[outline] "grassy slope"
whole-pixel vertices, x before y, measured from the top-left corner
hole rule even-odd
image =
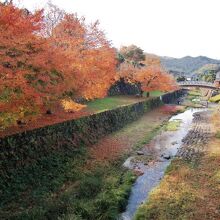
[[[159,91],[151,91],[150,94],[150,96],[155,97],[161,96],[162,95],[166,93]]]
[[[1,193],[0,214],[0,219],[56,219],[61,216],[61,219],[67,219],[68,215],[72,219],[101,219],[105,220],[110,219],[115,219],[118,213],[122,211],[126,204],[127,198],[129,194],[131,186],[135,179],[135,177],[131,172],[126,170],[121,167],[122,157],[111,163],[94,164],[88,168],[87,165],[88,155],[85,148],[81,147],[74,152],[68,151],[57,153],[41,159],[38,163],[12,174],[9,179],[0,181],[1,189],[4,191]]]
[[[153,190],[147,203],[141,206],[136,214],[135,219],[138,220],[168,220],[173,219],[177,220],[190,219],[196,220],[207,219],[220,219],[220,140],[218,135],[215,137],[209,145],[208,151],[205,155],[200,157],[199,160],[193,163],[190,161],[186,161],[179,159],[175,159],[168,168],[165,177],[157,188]],[[214,120],[216,124],[217,134],[219,134],[220,128],[220,117],[218,113],[216,118]]]

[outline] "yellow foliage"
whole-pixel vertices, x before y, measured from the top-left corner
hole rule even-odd
[[[75,102],[71,99],[69,98],[65,98],[67,99],[62,99],[61,102],[62,107],[63,107],[66,112],[74,112],[79,111],[87,106],[85,105],[79,104]]]
[[[220,95],[216,95],[216,96],[210,98],[209,101],[214,102],[219,102],[220,100]]]

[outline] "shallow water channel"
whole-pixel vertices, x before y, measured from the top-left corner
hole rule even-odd
[[[159,184],[160,180],[163,178],[165,170],[170,163],[173,156],[175,156],[179,147],[181,146],[182,140],[188,132],[192,123],[193,113],[205,110],[203,109],[193,109],[193,108],[170,118],[170,121],[177,120],[181,120],[180,127],[175,131],[163,131],[155,137],[147,147],[143,149],[144,155],[154,155],[155,159],[151,162],[147,164],[138,160],[134,160],[134,157],[130,157],[125,161],[124,166],[130,169],[137,169],[144,174],[139,176],[136,181],[132,188],[127,207],[125,212],[121,216],[121,220],[130,220],[133,218],[136,211],[139,206],[148,199],[149,194],[152,189]]]

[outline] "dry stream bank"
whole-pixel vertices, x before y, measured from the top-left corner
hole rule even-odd
[[[145,201],[138,209],[134,217],[135,220],[168,220],[172,219],[179,220],[185,219],[189,220],[214,219],[220,219],[220,151],[219,131],[220,127],[220,116],[218,107],[212,105],[211,108],[204,110],[187,110],[185,113],[192,111],[193,117],[190,128],[184,131],[186,135],[181,141],[175,156],[169,165],[162,180],[154,184],[155,188],[145,197]],[[148,175],[146,178],[152,178]],[[180,125],[179,131],[181,131],[181,127]],[[177,135],[175,139],[179,139]],[[145,174],[140,178],[144,178]],[[156,175],[155,172],[151,175]],[[123,218],[126,219],[133,219],[131,218]]]
[[[160,181],[163,177],[166,169],[170,163],[171,159],[175,157],[182,144],[182,140],[188,132],[192,123],[194,115],[202,110],[200,109],[190,109],[171,117],[167,125],[165,125],[163,130],[157,135],[153,139],[148,145],[145,145],[141,152],[137,152],[143,154],[142,157],[138,156],[128,158],[124,164],[124,166],[133,170],[139,170],[141,176],[137,178],[136,182],[133,186],[126,210],[122,215],[122,220],[128,220],[132,219],[137,209],[142,203],[148,199],[149,194],[154,187],[158,185]],[[151,160],[146,162],[146,161],[141,159],[143,156],[151,158]],[[178,122],[180,123],[178,127],[174,124]]]

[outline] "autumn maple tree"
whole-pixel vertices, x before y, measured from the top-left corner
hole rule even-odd
[[[146,91],[149,96],[149,92],[157,90],[166,92],[168,91],[177,89],[177,87],[174,78],[158,66],[154,66],[150,67],[146,67],[136,72],[134,78],[136,81],[141,83],[141,84],[142,91]]]
[[[147,92],[147,95],[149,95],[149,92],[154,90],[167,91],[174,90],[178,88],[176,84],[175,79],[162,68],[159,57],[147,55],[143,59],[143,50],[133,45],[126,47],[122,47],[120,50],[120,54],[125,54],[123,62],[119,65],[118,72],[118,78],[123,79],[129,83],[137,83],[141,84],[142,92]],[[134,47],[138,52],[134,53]],[[142,61],[141,65],[138,64]],[[139,54],[139,58],[137,58],[138,56]],[[131,52],[128,51],[131,50]]]
[[[52,37],[50,39],[51,44],[58,49],[66,61],[65,66],[61,67],[70,78],[68,88],[74,91],[75,96],[84,98],[89,100],[90,99],[105,97],[110,86],[114,82],[115,74],[115,64],[116,66],[115,51],[110,47],[110,43],[106,39],[103,32],[98,27],[99,23],[95,22],[94,24],[88,25],[85,22],[85,17],[78,18],[76,14],[66,14],[64,18],[54,30]]]
[[[30,111],[44,112],[51,107],[61,103],[64,109],[71,112],[75,110],[77,111],[86,106],[81,106],[74,101],[81,99],[88,100],[105,97],[111,85],[121,78],[133,83],[140,83],[143,91],[160,90],[169,90],[173,82],[170,76],[163,71],[159,63],[146,64],[145,55],[142,49],[134,45],[121,48],[120,53],[120,62],[116,62],[117,53],[106,38],[104,32],[100,29],[98,21],[88,24],[85,18],[77,16],[77,14],[69,14],[49,2],[46,11],[42,10],[31,12],[25,9],[21,9],[15,6],[11,0],[4,3],[0,3],[0,110],[0,114],[10,112],[24,112],[24,108]]]
[[[3,94],[8,90],[8,98],[7,104],[13,103],[13,107],[17,105],[13,102],[26,102],[33,98],[36,103],[40,101],[39,97],[35,90],[34,85],[31,84],[28,79],[34,78],[36,80],[44,77],[41,73],[40,69],[41,65],[35,66],[40,63],[40,60],[44,60],[44,54],[45,50],[43,49],[46,43],[44,39],[42,39],[33,33],[38,33],[42,28],[43,24],[42,19],[42,11],[38,11],[30,15],[28,11],[19,9],[11,4],[6,5],[0,4],[0,31],[1,32],[0,39],[0,93]],[[33,76],[34,74],[39,76]],[[10,103],[9,100],[13,100]],[[39,72],[38,70],[34,68],[38,68]]]
[[[78,18],[76,14],[67,14],[50,3],[48,13],[44,16],[43,10],[32,13],[25,9],[19,9],[11,3],[0,4],[0,92],[1,96],[7,96],[6,100],[1,99],[0,103],[2,112],[7,110],[12,107],[18,110],[19,107],[26,106],[43,108],[46,103],[57,100],[62,97],[65,92],[73,91],[73,97],[82,97],[86,99],[91,99],[105,96],[110,85],[114,82],[115,70],[115,53],[110,44],[106,39],[104,33],[98,28],[98,21],[91,25],[87,25],[84,18]]]

